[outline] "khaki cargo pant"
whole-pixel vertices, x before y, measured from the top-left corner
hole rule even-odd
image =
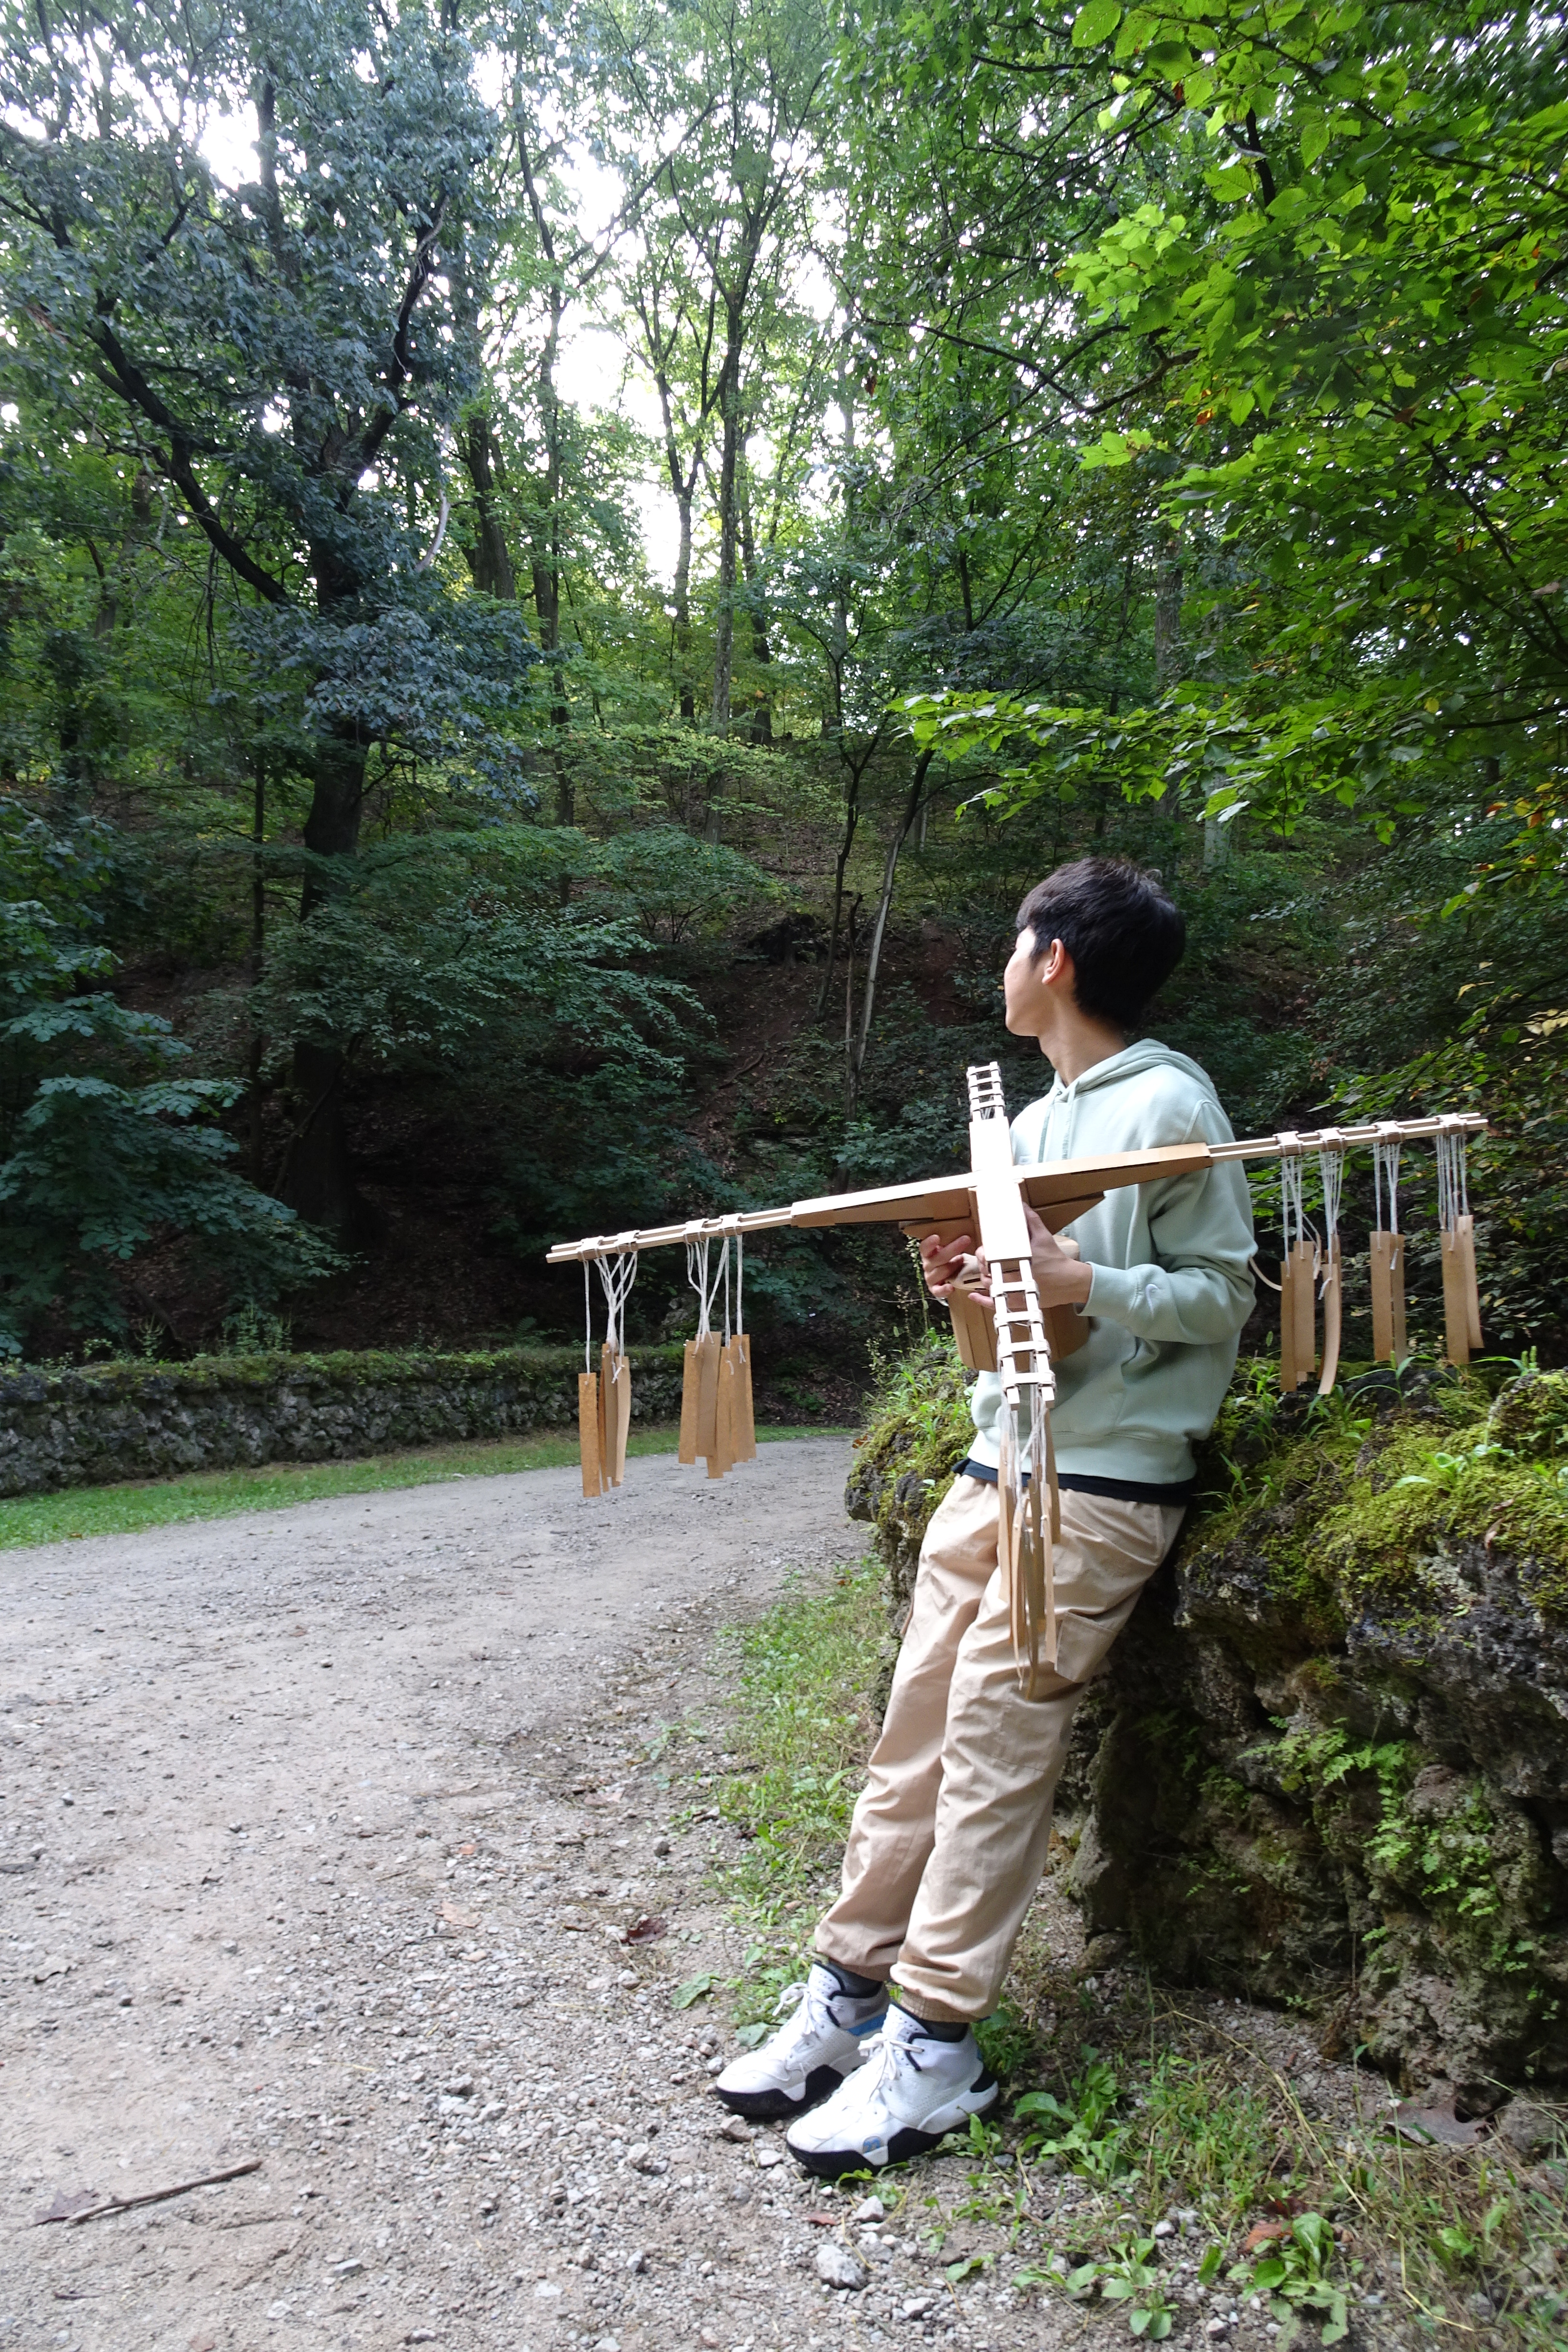
[[[929,1526],[886,1718],[850,1827],[840,1896],[820,1923],[816,1949],[859,1974],[896,1981],[904,2005],[919,2016],[952,2022],[980,2019],[994,2009],[1016,1939],[1046,1866],[1054,1797],[1078,1701],[1178,1533],[1184,1509],[1062,1491],[1060,1539],[1055,1549],[1059,1670],[1033,1701],[1021,1696],[996,1564],[997,1488],[966,1475],[957,1478]]]

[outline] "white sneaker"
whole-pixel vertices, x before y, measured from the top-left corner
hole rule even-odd
[[[812,1966],[802,2000],[785,2024],[764,2045],[732,2061],[712,2084],[716,2095],[735,2113],[756,2119],[797,2116],[837,2088],[845,2076],[862,2063],[868,2041],[881,2029],[889,2011],[885,1988],[865,1997],[848,1994],[831,1968],[819,1963]]]
[[[826,2179],[907,2159],[932,2149],[948,2132],[964,2129],[970,2116],[987,2114],[999,2099],[999,2085],[987,2070],[972,2032],[956,2042],[936,2039],[923,2030],[921,2020],[895,2006],[889,2011],[875,2061],[847,2079],[826,2102],[791,2126],[785,2137],[790,2150],[807,2171]]]

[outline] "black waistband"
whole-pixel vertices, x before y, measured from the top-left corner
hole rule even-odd
[[[1192,1499],[1196,1479],[1176,1484],[1162,1485],[1079,1474],[1058,1473],[1057,1483],[1059,1490],[1168,1507],[1185,1507]],[[997,1484],[997,1468],[968,1458],[961,1465],[957,1475],[966,1475],[991,1486]],[[1030,1474],[1025,1473],[1026,1483]]]

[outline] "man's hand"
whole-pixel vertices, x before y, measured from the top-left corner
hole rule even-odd
[[[1035,1210],[1026,1202],[1025,1206],[1031,1245],[1032,1265],[1042,1307],[1087,1304],[1092,1283],[1092,1266],[1062,1245]]]
[[[1089,1301],[1093,1269],[1059,1243],[1035,1210],[1025,1203],[1035,1277],[1042,1306],[1081,1305]],[[948,1244],[931,1235],[921,1244],[925,1278],[932,1296],[945,1302],[963,1273],[963,1261],[973,1254],[977,1259],[980,1280],[961,1283],[966,1296],[978,1305],[993,1305],[985,1252],[976,1250],[973,1237],[963,1234]]]
[[[966,1234],[944,1244],[936,1234],[926,1237],[921,1244],[923,1270],[928,1287],[934,1297],[945,1302],[961,1270],[963,1260],[976,1250],[973,1238]],[[971,1297],[978,1295],[970,1290]]]

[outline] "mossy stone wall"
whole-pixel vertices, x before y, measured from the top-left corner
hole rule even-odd
[[[451,1354],[348,1351],[321,1356],[273,1355],[199,1359],[174,1365],[121,1362],[62,1370],[22,1368],[0,1372],[0,1496],[279,1461],[342,1459],[450,1442],[513,1436],[542,1429],[575,1427],[581,1351],[565,1346]],[[679,1413],[682,1356],[678,1345],[633,1350],[633,1419],[672,1420]]]
[[[1568,2081],[1568,1374],[1514,1380],[1496,1398],[1460,1374],[1373,1374],[1327,1398],[1279,1398],[1265,1363],[1243,1367],[1204,1463],[1206,1493],[1080,1709],[1058,1816],[1078,1847],[1070,1881],[1100,1951],[1134,1955],[1165,1980],[1210,1984],[1317,2010],[1331,2045],[1364,2050],[1411,2089],[1448,2079],[1476,2106],[1497,2103],[1505,2085]],[[848,1506],[877,1524],[896,1622],[905,1612],[921,1534],[963,1450],[962,1381],[936,1362],[890,1382],[859,1448]]]

